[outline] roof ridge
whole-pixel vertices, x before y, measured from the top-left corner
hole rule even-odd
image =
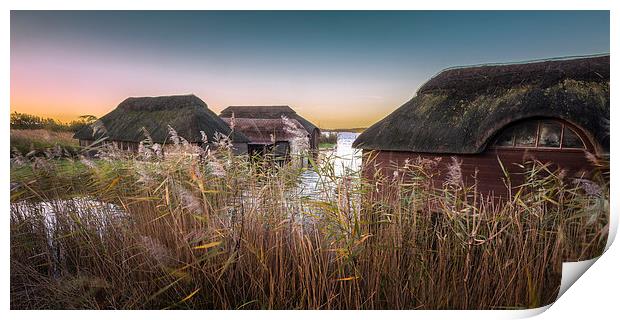
[[[287,107],[291,108],[290,107],[289,105],[268,105],[261,104],[257,105],[231,105],[227,107]]]
[[[137,111],[143,110],[158,111],[192,107],[208,107],[208,105],[199,97],[193,94],[185,94],[183,95],[151,96],[133,97],[129,97],[123,100],[116,108],[118,109],[130,111],[130,110]]]
[[[507,71],[512,72],[523,73],[523,78],[519,81],[527,81],[534,74],[549,74],[549,67],[562,69],[573,70],[570,72],[585,72],[581,69],[594,67],[601,63],[609,63],[610,54],[590,54],[592,55],[569,56],[557,57],[516,62],[492,63],[487,63],[475,65],[461,66],[446,68],[436,73],[426,81],[420,85],[415,92],[414,97],[429,90],[445,87],[447,83],[458,81],[470,80],[477,81],[482,77],[486,78],[490,77],[501,78],[500,74],[506,74]],[[526,76],[529,72],[530,76]]]
[[[525,64],[546,62],[561,61],[566,61],[582,59],[591,58],[610,56],[610,53],[597,53],[599,54],[579,55],[565,56],[546,58],[542,58],[536,59],[507,62],[485,63],[466,65],[447,67],[441,70],[433,76],[433,77],[445,71],[463,69],[469,68],[484,67],[515,65],[520,65]]]
[[[296,112],[291,106],[287,105],[231,105],[222,110],[223,111],[229,109],[241,108],[245,108],[249,109],[254,108],[278,108],[287,109],[293,112],[293,113],[297,113]]]
[[[194,97],[199,98],[193,93],[189,93],[187,94],[174,94],[168,95],[148,96],[132,96],[125,98],[125,100],[132,99],[139,99],[152,98],[150,99],[157,98],[163,98],[182,97]]]

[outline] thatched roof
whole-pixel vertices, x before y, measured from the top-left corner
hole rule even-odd
[[[231,118],[234,113],[234,118],[263,119],[278,119],[282,116],[297,120],[311,135],[315,129],[319,128],[299,115],[289,106],[229,106],[220,113],[220,117],[225,118]]]
[[[497,132],[512,122],[533,117],[548,117],[564,119],[584,129],[605,151],[609,151],[609,131],[610,103],[609,82],[610,76],[609,55],[579,58],[559,59],[517,64],[487,65],[447,69],[437,75],[423,85],[412,99],[386,117],[363,132],[354,143],[354,147],[365,149],[441,153],[472,154],[482,152]]]
[[[145,97],[134,97],[128,98],[122,102],[112,111],[99,119],[94,123],[75,133],[74,138],[82,140],[97,140],[104,137],[111,141],[120,141],[139,142],[145,139],[142,128],[146,128],[155,143],[163,143],[169,139],[169,132],[168,125],[177,131],[178,135],[193,143],[202,142],[201,130],[207,135],[209,142],[213,142],[215,133],[219,132],[228,136],[231,132],[230,127],[212,111],[207,107],[206,103],[194,95],[177,95],[175,96]],[[247,142],[248,138],[236,132],[232,138],[233,142]]]
[[[260,119],[238,118],[234,118],[234,130],[243,134],[249,139],[251,144],[271,144],[277,141],[289,141],[295,137],[295,135],[284,128],[286,127],[281,118],[275,119]],[[290,122],[300,130],[304,130],[303,126],[295,119],[289,119]],[[232,118],[221,118],[231,127]]]

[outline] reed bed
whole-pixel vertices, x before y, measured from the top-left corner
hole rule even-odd
[[[57,147],[70,154],[76,154],[79,147],[77,140],[73,139],[72,138],[73,133],[68,131],[54,131],[46,129],[10,129],[10,139],[11,151],[17,150],[18,152],[25,153],[36,153],[40,156],[44,154],[48,149],[52,149],[57,146]]]
[[[510,199],[499,201],[477,197],[474,186],[464,186],[458,177],[458,166],[441,188],[432,188],[427,174],[432,164],[415,158],[395,175],[367,177],[361,171],[339,178],[327,160],[310,167],[319,175],[319,188],[312,197],[300,193],[299,182],[304,169],[295,166],[296,160],[277,167],[268,158],[256,159],[234,155],[225,145],[209,151],[177,141],[177,150],[162,155],[154,145],[143,144],[139,154],[128,154],[101,147],[98,157],[62,158],[50,153],[43,157],[14,156],[11,169],[11,309],[505,309],[538,307],[554,301],[559,289],[562,262],[588,259],[601,255],[607,239],[609,207],[608,163],[600,163],[600,173],[589,180],[569,180],[540,163],[524,164],[525,183],[517,188]]]

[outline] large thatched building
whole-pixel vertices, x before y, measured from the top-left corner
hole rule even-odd
[[[170,140],[169,127],[173,128],[177,134],[193,144],[204,144],[202,132],[206,135],[208,143],[215,143],[216,132],[231,138],[235,152],[246,153],[248,140],[244,135],[237,132],[232,132],[230,127],[212,111],[207,107],[206,103],[194,95],[176,95],[174,96],[146,97],[131,97],[124,100],[112,111],[76,133],[74,138],[79,140],[81,146],[86,146],[101,140],[107,143],[112,143],[120,149],[137,151],[140,142],[146,139],[145,130],[155,143],[164,144],[173,144]]]
[[[316,154],[318,148],[320,133],[320,129],[309,121],[297,114],[293,109],[288,106],[229,106],[220,113],[221,118],[237,131],[243,134],[249,138],[248,149],[250,154],[262,153],[271,148],[275,148],[280,153],[287,153],[291,150],[302,145]]]
[[[361,134],[354,143],[354,147],[363,149],[364,161],[376,165],[371,167],[389,171],[391,167],[403,166],[406,159],[414,160],[419,157],[439,160],[440,175],[434,180],[439,183],[445,181],[448,165],[456,160],[461,163],[462,178],[466,184],[473,183],[476,170],[479,192],[505,196],[507,189],[502,179],[504,175],[499,161],[511,172],[523,171],[515,164],[534,159],[565,169],[568,176],[578,177],[591,172],[591,164],[587,158],[587,152],[597,155],[609,153],[609,133],[610,99],[609,86],[610,74],[609,55],[511,64],[487,65],[447,69],[437,75],[423,85],[412,99]]]

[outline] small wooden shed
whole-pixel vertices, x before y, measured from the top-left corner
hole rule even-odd
[[[477,171],[478,190],[483,194],[506,195],[507,188],[503,180],[504,174],[499,161],[504,164],[509,172],[523,172],[517,165],[533,159],[564,169],[569,177],[584,177],[591,172],[592,166],[587,153],[597,156],[609,153],[610,92],[609,87],[610,74],[609,55],[518,63],[451,68],[443,71],[421,86],[414,97],[392,113],[363,132],[354,143],[355,148],[363,149],[363,161],[367,168],[389,171],[404,164],[405,160],[426,159],[438,161],[440,174],[433,179],[440,183],[445,181],[448,166],[456,160],[460,165],[463,179],[466,184],[472,184]]]
[[[230,127],[212,111],[207,107],[206,103],[194,95],[184,95],[163,96],[155,97],[131,97],[124,100],[113,110],[90,125],[75,133],[74,138],[79,140],[80,146],[87,146],[101,139],[105,139],[105,143],[113,143],[118,149],[137,151],[140,141],[146,140],[144,129],[148,132],[154,143],[165,144],[171,144],[168,126],[172,127],[178,134],[192,144],[203,144],[202,131],[206,135],[209,143],[215,143],[215,137],[218,132],[231,138],[236,153],[247,153],[247,137],[240,133],[232,131]]]
[[[276,119],[225,118],[222,118],[228,125],[236,131],[244,134],[249,139],[248,148],[249,157],[262,156],[266,154],[273,154],[280,160],[285,161],[288,157],[291,151],[291,147],[299,137],[290,131],[305,131],[302,125],[295,119],[288,119],[288,126],[282,118]]]
[[[220,117],[239,132],[247,136],[249,140],[248,148],[251,150],[261,150],[267,145],[278,143],[283,149],[284,143],[288,143],[287,150],[290,149],[293,137],[290,132],[290,128],[286,129],[287,123],[283,121],[283,117],[290,120],[288,126],[297,127],[306,132],[307,144],[312,154],[316,157],[318,149],[320,133],[320,129],[309,121],[298,114],[290,106],[229,106],[220,113]],[[234,120],[234,125],[230,122]]]

